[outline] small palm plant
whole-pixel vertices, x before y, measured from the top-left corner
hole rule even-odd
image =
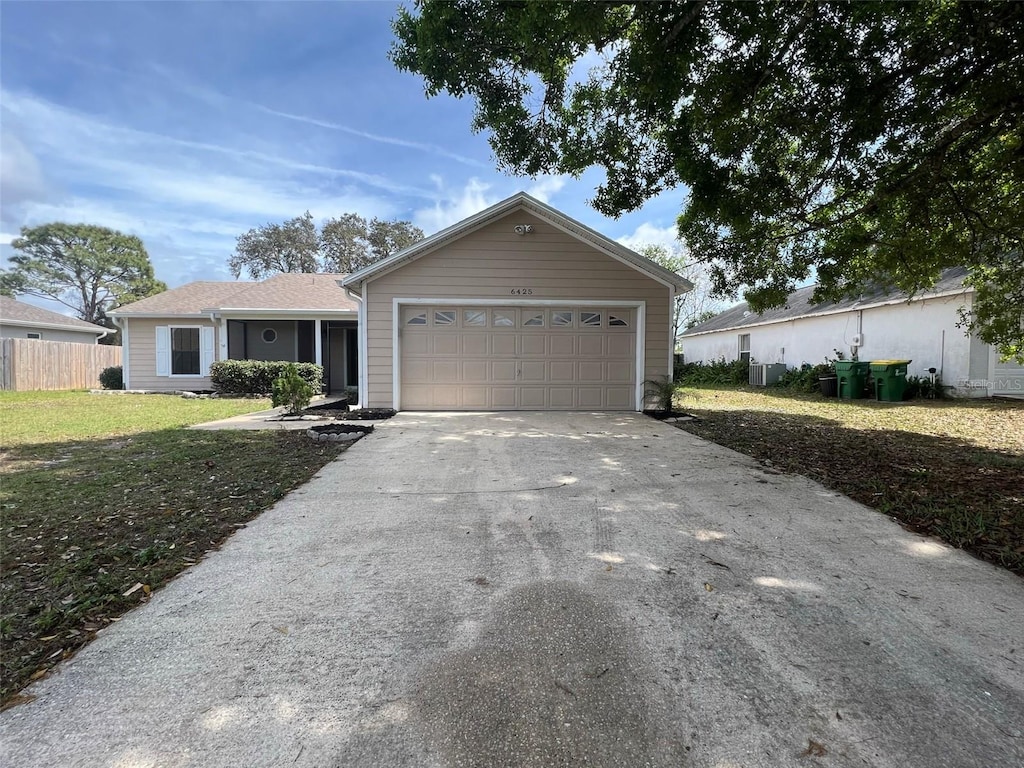
[[[283,374],[272,383],[272,403],[274,407],[289,406],[286,415],[297,416],[309,405],[312,395],[312,387],[299,375],[297,367],[293,364],[288,364],[285,369]]]
[[[657,410],[668,412],[673,411],[673,402],[678,386],[674,381],[666,376],[644,381],[645,391],[645,395],[655,403]]]

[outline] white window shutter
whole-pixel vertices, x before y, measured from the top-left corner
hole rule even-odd
[[[210,372],[210,367],[214,359],[214,327],[201,327],[200,354],[200,375],[204,376],[208,376]]]
[[[167,326],[156,326],[156,376],[170,376],[170,328]]]

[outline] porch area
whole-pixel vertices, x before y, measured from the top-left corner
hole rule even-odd
[[[357,324],[355,320],[295,319],[269,318],[224,318],[221,340],[221,359],[302,362],[316,363],[323,366],[326,390],[330,394],[343,394],[346,388],[358,386],[359,366]]]

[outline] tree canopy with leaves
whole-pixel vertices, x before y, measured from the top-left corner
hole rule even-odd
[[[485,131],[502,167],[517,174],[605,172],[592,203],[602,214],[617,216],[672,188],[684,192],[678,232],[692,253],[709,263],[716,292],[727,296],[742,288],[755,310],[781,305],[795,285],[816,273],[818,301],[856,294],[871,284],[917,293],[933,284],[945,267],[966,266],[977,293],[969,323],[983,340],[1024,357],[1024,3],[935,0],[912,2],[500,2],[496,0],[426,1],[398,13],[391,57],[398,68],[422,74],[428,95],[472,96],[477,101],[473,129]]]
[[[308,211],[303,215],[275,225],[271,223],[251,229],[237,238],[236,252],[229,259],[229,266],[236,279],[244,272],[254,279],[285,272],[308,272],[351,273],[384,258],[422,239],[425,233],[408,221],[369,219],[350,212],[326,221],[319,229]]]
[[[83,224],[52,223],[32,228],[22,227],[20,236],[10,243],[17,253],[10,258],[11,268],[0,271],[0,293],[10,296],[27,295],[54,300],[74,310],[77,316],[84,321],[111,327],[106,315],[109,310],[166,290],[168,286],[155,279],[152,264],[142,241],[137,237],[99,226]]]

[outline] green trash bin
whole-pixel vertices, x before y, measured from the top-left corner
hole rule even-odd
[[[855,361],[836,361],[835,366],[836,374],[838,378],[838,396],[842,399],[859,399],[863,398],[870,363]]]
[[[903,400],[907,384],[907,371],[910,360],[877,360],[870,363],[870,369],[874,379],[875,399],[879,401],[892,402],[899,402]]]

